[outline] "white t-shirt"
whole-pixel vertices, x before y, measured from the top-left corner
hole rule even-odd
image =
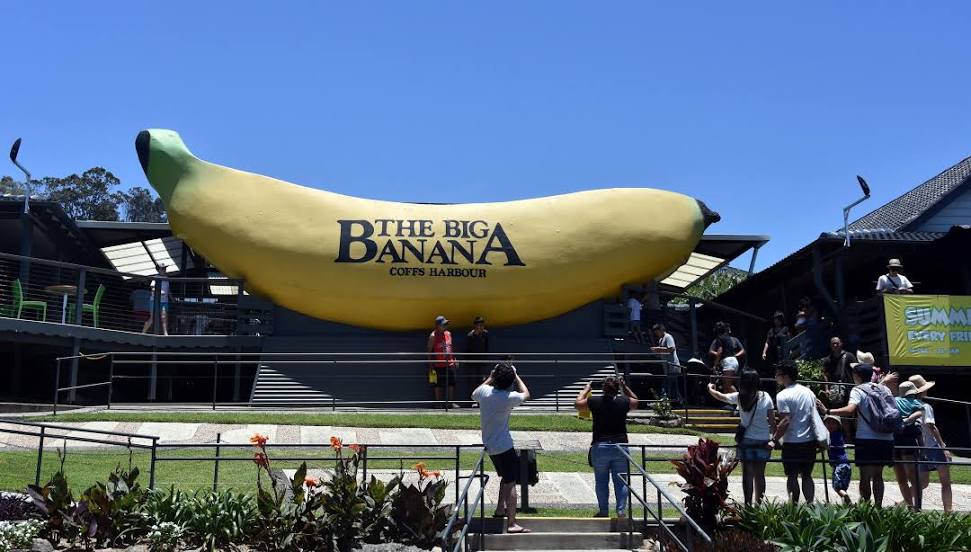
[[[865,385],[871,384],[864,384],[855,386],[851,390],[848,403],[858,405],[856,439],[862,439],[893,440],[893,433],[879,433],[873,430],[866,420],[873,418],[873,414],[869,409],[866,399],[867,393],[861,388]]]
[[[740,411],[740,418],[741,422],[746,428],[745,438],[754,440],[767,441],[771,438],[768,420],[768,415],[775,409],[771,398],[768,393],[759,391],[758,398],[755,407],[749,412]],[[730,404],[738,405],[738,392],[727,394],[726,398]]]
[[[783,438],[783,443],[802,443],[816,440],[814,422],[814,413],[816,409],[816,400],[811,390],[800,384],[792,384],[778,393],[776,399],[777,409],[780,415],[790,414],[790,422]]]
[[[924,407],[921,427],[923,436],[924,446],[930,447],[940,445],[937,441],[936,437],[929,429],[929,424],[936,424],[933,407],[928,402],[923,402]]]
[[[909,290],[913,288],[911,283],[906,276],[899,274],[892,276],[888,274],[879,276],[876,289],[878,291],[886,291]]]
[[[472,393],[472,399],[479,403],[482,441],[488,453],[494,455],[502,453],[514,447],[509,427],[509,418],[513,409],[524,402],[525,394],[513,391],[499,390],[490,385],[482,384]]]
[[[676,344],[674,338],[668,333],[664,333],[663,337],[660,340],[658,346],[673,349],[667,360],[672,365],[665,365],[665,373],[680,373],[680,368],[674,367],[681,365],[676,351]]]
[[[642,308],[642,304],[636,298],[632,297],[627,300],[627,305],[630,315],[630,321],[640,321],[640,317]]]

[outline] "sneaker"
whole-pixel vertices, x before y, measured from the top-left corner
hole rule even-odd
[[[460,409],[463,407],[456,403],[451,403],[450,406],[451,409]]]
[[[592,517],[597,518],[609,518],[609,513],[602,512],[598,512]]]

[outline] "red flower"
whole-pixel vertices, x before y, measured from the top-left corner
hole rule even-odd
[[[441,472],[437,470],[431,472],[431,475],[436,478],[442,477],[441,476]]]
[[[349,445],[349,447],[355,454],[359,454],[366,448],[361,445],[357,444],[353,444]]]
[[[311,477],[306,477],[304,483],[306,486],[311,487],[315,487],[319,484],[319,480],[317,478]]]
[[[343,446],[342,442],[340,438],[333,435],[330,439],[331,446],[335,451],[337,450],[341,450],[342,446]]]
[[[426,465],[423,463],[418,463],[413,466],[416,470],[422,479],[426,478],[430,476],[430,474],[426,468]]]
[[[256,465],[261,467],[268,468],[269,466],[269,459],[265,453],[261,452],[258,452],[254,454],[253,460]]]
[[[269,438],[265,435],[259,433],[255,433],[250,437],[249,441],[256,446],[261,448],[265,446]]]

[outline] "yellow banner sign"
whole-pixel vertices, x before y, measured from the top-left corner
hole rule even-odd
[[[971,366],[971,296],[927,295],[886,295],[884,299],[888,346],[891,364],[926,366]]]

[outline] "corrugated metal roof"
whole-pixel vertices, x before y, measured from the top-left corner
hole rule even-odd
[[[885,230],[849,230],[851,240],[895,241],[904,242],[926,242],[933,241],[942,237],[947,234],[940,232],[897,232]],[[830,233],[824,233],[819,237],[824,238],[838,239],[842,241],[845,235],[842,231]]]
[[[851,231],[861,230],[894,231],[906,230],[907,225],[913,222],[956,189],[966,183],[971,183],[971,157],[968,157],[918,186],[848,225]]]

